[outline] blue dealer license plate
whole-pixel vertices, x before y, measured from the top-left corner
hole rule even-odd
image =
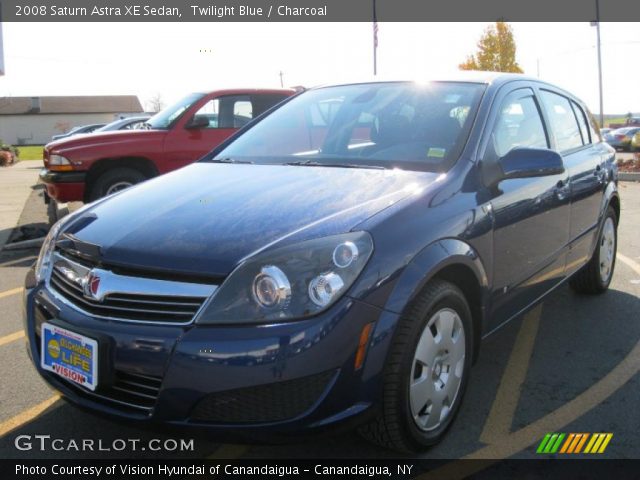
[[[98,353],[98,344],[95,340],[49,323],[43,323],[41,337],[41,367],[77,384],[92,390],[96,390],[98,379],[98,367],[97,363]]]

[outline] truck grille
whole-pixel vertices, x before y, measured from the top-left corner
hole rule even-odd
[[[132,276],[121,275],[97,267],[92,268],[83,261],[83,265],[59,252],[55,252],[52,273],[48,283],[51,289],[73,306],[93,316],[126,321],[162,323],[190,323],[205,301],[217,288],[213,285],[199,284]]]

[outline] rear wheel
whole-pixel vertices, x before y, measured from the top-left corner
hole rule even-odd
[[[399,322],[384,375],[384,391],[381,409],[376,419],[361,428],[362,435],[374,442],[401,452],[415,452],[439,442],[451,424],[460,406],[467,382],[472,356],[472,334],[470,309],[462,292],[453,284],[439,280],[431,281],[418,298],[408,309]]]
[[[579,293],[596,294],[605,292],[608,288],[612,278],[615,265],[615,260],[617,248],[617,217],[613,208],[609,207],[599,234],[598,243],[591,259],[588,264],[575,274],[569,282],[572,289]]]
[[[90,200],[93,201],[108,195],[112,194],[130,187],[145,180],[146,176],[140,171],[135,169],[122,167],[109,170],[101,174],[95,182],[91,190],[90,196]]]

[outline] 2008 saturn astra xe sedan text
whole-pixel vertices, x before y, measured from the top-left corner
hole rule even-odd
[[[288,435],[317,431],[336,424],[356,424],[367,438],[399,451],[417,451],[440,440],[458,412],[482,339],[567,280],[578,293],[603,293],[609,286],[614,268],[620,206],[613,149],[601,141],[599,130],[583,102],[550,84],[522,76],[479,73],[452,79],[426,82],[397,81],[344,84],[306,90],[256,119],[196,163],[102,199],[61,220],[52,228],[26,281],[26,328],[30,354],[39,373],[70,401],[93,410],[127,418],[236,431]]]

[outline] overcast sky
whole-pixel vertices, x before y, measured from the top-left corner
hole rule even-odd
[[[360,78],[372,75],[372,27],[370,23],[33,23],[4,23],[5,75],[0,78],[0,96],[79,95],[104,94],[137,94],[143,103],[159,92],[166,104],[191,91],[214,89],[225,86],[280,86],[279,72],[283,71],[285,86],[302,85],[311,86],[344,78]],[[566,88],[586,101],[594,113],[598,112],[596,29],[584,23],[512,23],[517,44],[517,59],[525,72]],[[472,52],[487,23],[381,23],[379,27],[378,65],[380,75],[396,77],[440,75],[456,68]],[[640,112],[640,23],[602,23],[605,113]]]

